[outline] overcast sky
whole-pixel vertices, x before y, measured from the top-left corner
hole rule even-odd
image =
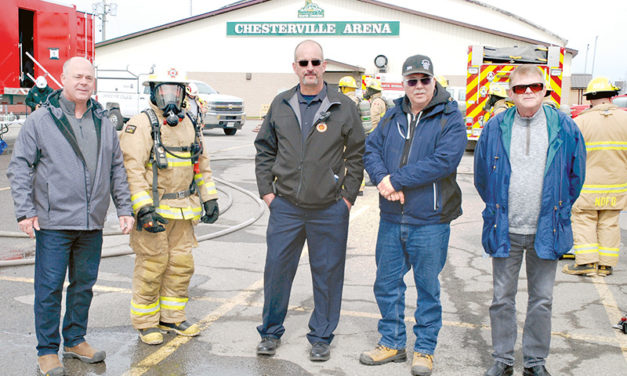
[[[627,19],[627,0],[599,0],[592,2],[583,2],[568,0],[533,0],[515,1],[481,0],[481,2],[493,5],[522,17],[568,40],[567,47],[578,50],[578,54],[573,61],[572,73],[592,73],[596,76],[602,75],[607,76],[612,80],[627,80],[627,34],[623,26]],[[234,2],[233,0],[106,0],[118,4],[118,16],[108,18],[106,33],[107,39],[137,31],[183,18],[213,10]],[[63,4],[75,4],[78,10],[92,12],[92,4],[103,0],[51,0]],[[412,7],[419,10],[421,2],[433,4],[433,0],[381,0],[389,3]],[[462,19],[465,23],[480,24],[480,20]],[[97,22],[97,41],[102,40],[99,24]],[[448,9],[437,15],[447,17]],[[597,35],[596,56],[594,52]],[[481,25],[489,28],[491,25]],[[594,59],[594,73],[592,71]]]

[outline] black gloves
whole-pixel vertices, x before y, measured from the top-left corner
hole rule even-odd
[[[151,205],[147,205],[140,208],[137,214],[137,230],[140,231],[143,229],[149,232],[154,233],[165,231],[165,227],[159,223],[167,224],[168,220],[162,217],[162,216],[155,212],[155,208]]]
[[[214,223],[218,218],[219,214],[219,210],[218,206],[217,199],[213,199],[203,203],[204,215],[199,219],[204,223]]]

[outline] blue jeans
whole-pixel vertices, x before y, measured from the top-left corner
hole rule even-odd
[[[72,347],[84,342],[88,320],[88,312],[93,295],[92,288],[96,282],[100,260],[102,243],[102,231],[50,230],[42,229],[36,232],[36,251],[34,284],[35,294],[35,300],[34,309],[38,356],[57,353],[60,345],[59,327],[63,286],[67,269],[69,282],[66,294],[66,309],[62,330],[64,346]]]
[[[298,265],[305,240],[307,240],[313,286],[314,308],[309,323],[310,332],[306,335],[310,343],[322,342],[329,343],[333,340],[333,332],[339,323],[344,275],[349,217],[347,205],[342,198],[325,209],[304,209],[296,206],[286,199],[277,196],[270,205],[271,210],[267,232],[267,253],[264,274],[264,291],[263,324],[256,327],[261,337],[281,338],[285,330],[283,323],[286,316],[292,284]]]
[[[438,277],[446,261],[450,229],[450,223],[417,226],[413,225],[393,223],[380,219],[376,250],[377,271],[374,292],[382,316],[378,324],[378,330],[382,337],[378,344],[395,349],[405,349],[407,339],[404,319],[406,286],[403,280],[404,275],[412,268],[417,291],[417,307],[415,314],[414,332],[416,336],[414,351],[433,355],[437,344],[437,337],[442,325],[442,312],[440,300],[440,285]]]

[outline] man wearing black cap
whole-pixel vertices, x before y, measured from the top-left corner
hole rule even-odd
[[[407,57],[402,70],[405,96],[396,100],[396,106],[389,110],[373,133],[368,137],[364,157],[365,168],[380,192],[380,222],[376,250],[377,273],[374,292],[382,317],[377,325],[381,336],[376,349],[360,354],[361,364],[373,365],[406,361],[406,333],[404,321],[404,275],[413,267],[418,297],[414,329],[416,337],[411,375],[430,375],[433,367],[433,356],[442,322],[439,275],[446,261],[451,221],[461,215],[461,191],[456,182],[456,169],[463,155],[466,143],[466,131],[457,103],[435,79],[431,59],[423,54]]]

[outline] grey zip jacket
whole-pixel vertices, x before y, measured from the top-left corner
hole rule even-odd
[[[60,230],[97,230],[103,228],[111,196],[117,209],[118,216],[132,216],[130,194],[117,134],[113,125],[104,114],[105,112],[97,102],[91,99],[91,110],[98,140],[98,159],[95,176],[92,180],[70,126],[58,102],[61,89],[51,95],[41,108],[31,114],[27,119],[19,133],[9,165],[7,175],[10,181],[16,216],[18,221],[37,216],[41,229]]]

